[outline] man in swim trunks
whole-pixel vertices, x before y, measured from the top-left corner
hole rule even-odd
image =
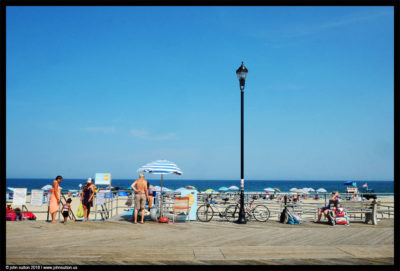
[[[139,179],[134,180],[136,181],[132,183],[131,187],[135,192],[135,201],[134,220],[134,224],[137,224],[137,219],[138,209],[140,209],[141,213],[141,222],[139,223],[143,224],[144,222],[144,213],[145,215],[144,209],[146,201],[148,198],[147,180],[144,179],[144,174],[140,172]]]

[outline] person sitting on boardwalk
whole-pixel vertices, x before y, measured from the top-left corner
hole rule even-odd
[[[148,195],[147,182],[144,178],[144,174],[140,172],[139,178],[134,181],[131,186],[132,190],[134,190],[135,194],[135,199],[134,220],[134,224],[137,224],[137,219],[138,211],[140,208],[141,214],[141,222],[139,223],[143,224],[144,222],[144,209],[147,198],[148,200]]]
[[[337,191],[332,193],[333,194],[332,198],[329,201],[328,205],[318,209],[318,218],[315,222],[314,220],[315,223],[319,223],[321,219],[322,213],[324,214],[325,218],[328,218],[328,213],[330,209],[330,205],[333,204],[334,204],[336,208],[339,201],[340,196],[338,192]]]
[[[93,185],[92,187],[92,178],[88,178],[87,182],[83,188],[81,194],[81,201],[83,206],[84,212],[84,221],[88,221],[89,220],[90,208],[93,207],[94,187]]]
[[[59,184],[62,180],[63,179],[62,176],[57,176],[55,180],[53,181],[52,192],[50,197],[49,210],[50,213],[52,217],[52,223],[57,223],[56,218],[56,214],[57,214],[59,210],[59,206],[61,193],[60,189]]]

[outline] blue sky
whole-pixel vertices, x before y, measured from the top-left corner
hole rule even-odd
[[[282,180],[339,180],[344,179],[393,180],[394,138],[394,109],[393,74],[394,58],[393,7],[7,7],[6,65],[7,70],[6,107],[6,161],[7,177],[53,177],[59,174],[67,178],[85,178],[97,172],[111,172],[114,178],[132,178],[137,176],[136,170],[144,164],[161,158],[175,162],[183,170],[185,179],[240,179],[240,88],[235,72],[243,60],[249,71],[245,89],[244,130],[245,179]]]

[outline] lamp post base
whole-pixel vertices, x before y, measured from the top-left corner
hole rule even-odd
[[[237,221],[235,221],[235,223],[240,224],[246,224],[247,222],[246,217],[245,219],[244,204],[244,192],[242,188],[240,198],[240,206],[239,217]]]
[[[247,223],[246,219],[242,218],[243,219],[239,218],[238,220],[233,223],[240,224],[246,224]]]

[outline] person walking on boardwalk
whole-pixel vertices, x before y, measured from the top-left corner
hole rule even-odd
[[[144,179],[144,174],[140,172],[139,178],[134,181],[131,186],[132,190],[134,190],[135,194],[135,199],[134,220],[134,224],[137,224],[137,219],[138,211],[140,208],[141,214],[141,222],[139,223],[143,224],[144,222],[144,214],[145,214],[144,210],[146,201],[148,198],[147,180]]]
[[[69,216],[71,212],[71,205],[72,199],[70,198],[69,197],[64,205],[63,204],[62,210],[62,214],[64,218],[64,224],[67,224],[67,221]]]
[[[84,212],[84,221],[88,221],[89,220],[90,208],[93,207],[94,187],[94,185],[92,185],[93,180],[92,178],[88,178],[87,182],[84,186],[81,193],[81,201],[83,206]]]
[[[52,222],[50,223],[57,223],[56,218],[56,216],[59,210],[60,199],[61,193],[60,189],[59,184],[62,180],[63,179],[62,176],[57,176],[55,180],[53,182],[52,188],[52,192],[50,198],[49,207],[49,211],[52,217]]]

